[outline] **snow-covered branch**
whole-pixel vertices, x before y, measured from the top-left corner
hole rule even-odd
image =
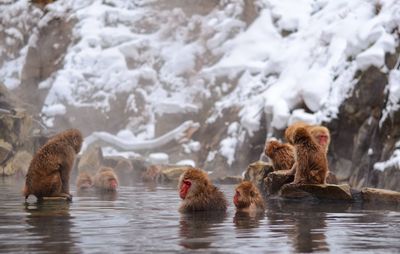
[[[162,146],[167,144],[172,141],[176,141],[180,142],[184,141],[190,137],[201,125],[192,121],[186,121],[179,126],[173,130],[157,138],[150,140],[136,141],[138,140],[126,140],[106,132],[94,132],[89,136],[85,138],[83,146],[81,151],[84,151],[92,144],[98,141],[104,142],[119,148],[123,150],[138,151],[143,150],[154,149]]]

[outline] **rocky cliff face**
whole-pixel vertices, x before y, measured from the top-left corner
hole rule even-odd
[[[183,159],[191,159],[216,177],[241,174],[249,164],[262,156],[265,139],[271,137],[282,138],[284,128],[294,120],[303,120],[328,126],[332,134],[332,144],[329,154],[330,167],[341,181],[347,181],[354,187],[370,186],[400,190],[396,183],[400,178],[399,163],[376,164],[380,162],[395,161],[400,138],[397,90],[400,77],[397,73],[399,54],[399,16],[395,13],[400,7],[388,0],[379,5],[369,1],[357,0],[350,3],[344,0],[289,4],[285,1],[175,1],[140,1],[98,0],[72,1],[37,1],[40,5],[32,5],[28,0],[8,1],[1,6],[0,45],[0,80],[8,87],[1,95],[7,99],[11,93],[18,98],[21,107],[50,130],[57,131],[71,127],[79,127],[86,137],[95,131],[105,131],[125,141],[154,140],[188,120],[199,123],[201,128],[186,137],[140,153],[145,157],[152,152],[168,153],[171,164]],[[5,123],[1,125],[5,151],[17,151],[23,137],[17,130],[9,130]],[[22,123],[32,133],[36,128]],[[11,115],[0,111],[4,119]],[[296,14],[287,10],[296,7]]]

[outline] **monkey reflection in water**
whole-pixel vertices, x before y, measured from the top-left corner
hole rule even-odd
[[[181,237],[180,245],[186,248],[191,249],[201,249],[210,247],[211,244],[216,241],[216,234],[213,229],[216,226],[222,223],[226,217],[226,211],[216,211],[212,212],[208,211],[197,211],[199,212],[187,213],[182,213],[180,220],[180,228],[179,232]]]
[[[69,211],[70,204],[62,200],[52,200],[54,201],[40,202],[33,204],[25,203],[26,219],[26,223],[31,226],[27,230],[30,234],[38,237],[38,241],[29,244],[27,253],[28,252],[46,253],[50,251],[56,253],[80,253],[83,251],[73,243],[78,242],[73,235],[73,224],[71,220],[72,219]]]

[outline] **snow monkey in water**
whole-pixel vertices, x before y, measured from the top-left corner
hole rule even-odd
[[[240,211],[247,211],[264,210],[265,206],[264,207],[264,202],[260,193],[256,186],[251,182],[249,181],[244,181],[238,185],[235,190],[235,194],[233,199],[233,203],[235,204],[237,210]]]
[[[216,187],[212,184],[208,177],[207,173],[199,169],[187,169],[180,177],[178,186],[179,190],[179,194],[182,201],[179,210],[181,212],[208,211],[226,211],[227,207],[227,202],[225,197],[223,193]]]
[[[31,162],[26,176],[26,180],[23,192],[26,200],[29,195],[33,194],[40,200],[44,197],[64,197],[68,200],[72,200],[72,196],[69,192],[69,182],[71,169],[72,169],[76,154],[80,151],[83,139],[80,131],[76,129],[70,129],[56,135],[49,140],[46,144],[42,146],[34,156]]]
[[[111,191],[116,191],[119,184],[119,182],[117,176],[112,168],[106,167],[101,167],[96,173],[94,177],[94,187],[95,187],[100,190]]]

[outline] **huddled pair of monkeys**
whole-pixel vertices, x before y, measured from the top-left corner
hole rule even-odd
[[[78,190],[88,189],[94,187],[99,190],[110,191],[116,191],[119,184],[118,178],[116,174],[112,168],[108,167],[101,167],[96,173],[93,178],[90,174],[86,172],[82,172],[78,175],[77,179],[76,184]]]
[[[325,184],[329,173],[328,166],[327,154],[330,141],[330,134],[328,128],[318,125],[310,125],[303,122],[297,122],[288,127],[285,132],[285,137],[288,143],[281,143],[275,140],[269,141],[266,143],[265,150],[265,154],[271,159],[274,170],[286,170],[287,175],[294,175],[294,184]]]
[[[225,196],[219,189],[212,184],[206,172],[199,169],[187,169],[180,177],[178,187],[180,197],[182,200],[179,210],[181,212],[210,211],[226,211],[227,207],[227,202]],[[238,211],[247,211],[264,210],[264,202],[258,188],[248,181],[244,181],[236,187],[233,202]]]
[[[69,190],[69,185],[70,175],[76,156],[80,151],[82,145],[83,139],[81,132],[76,129],[70,129],[56,135],[47,141],[47,143],[40,148],[33,158],[27,172],[25,185],[23,190],[23,194],[26,200],[32,194],[40,200],[44,197],[63,197],[69,200],[73,200]],[[111,168],[101,168],[96,174],[93,179],[88,175],[84,173],[78,177],[78,187],[90,187],[92,186],[104,189],[115,190],[118,185],[118,180],[115,174]]]

